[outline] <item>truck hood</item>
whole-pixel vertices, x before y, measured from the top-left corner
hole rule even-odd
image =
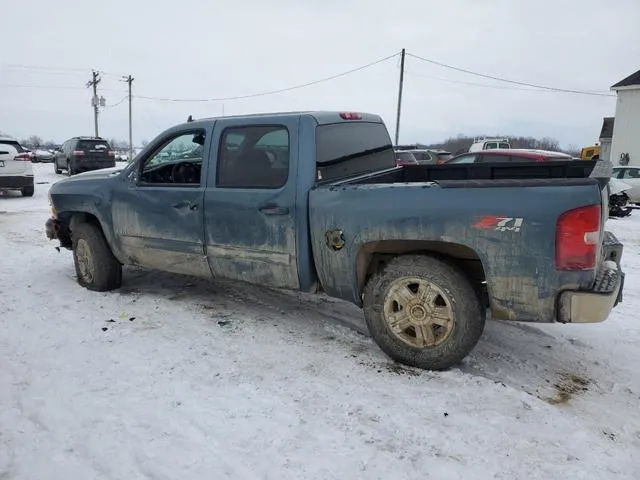
[[[114,168],[102,169],[78,174],[71,177],[65,178],[53,184],[50,189],[50,195],[55,196],[67,194],[91,194],[104,188],[109,189],[107,185],[119,178],[124,170],[123,166]]]
[[[117,166],[115,167],[102,169],[81,173],[68,178],[64,179],[57,183],[89,179],[89,178],[93,180],[97,179],[106,178],[111,178],[117,175],[126,168]]]

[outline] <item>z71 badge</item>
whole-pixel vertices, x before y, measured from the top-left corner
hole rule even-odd
[[[472,226],[475,228],[485,230],[493,230],[502,232],[509,231],[519,233],[524,222],[524,218],[516,217],[488,216],[484,216]]]

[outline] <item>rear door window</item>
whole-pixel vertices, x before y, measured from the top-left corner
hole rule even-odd
[[[274,125],[272,126],[252,126],[230,127],[223,131],[219,154],[216,186],[224,188],[278,189],[286,184],[289,173],[290,141],[289,131],[285,126]]]
[[[316,159],[318,180],[325,181],[368,173],[396,167],[396,156],[387,129],[382,123],[360,122],[343,122],[334,124],[319,125],[316,129]]]
[[[475,163],[477,156],[476,154],[470,154],[466,155],[462,155],[453,159],[449,162],[446,163],[450,164],[468,164]]]

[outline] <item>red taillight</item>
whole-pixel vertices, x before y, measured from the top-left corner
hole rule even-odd
[[[115,152],[113,151],[108,151],[107,154],[108,152],[108,156],[113,157],[115,156]]]
[[[84,156],[84,151],[73,151],[72,155],[77,157],[82,156]]]
[[[31,156],[27,153],[23,153],[16,155],[14,158],[14,160],[19,161],[31,161]]]
[[[444,161],[439,159],[436,163],[439,165],[446,163]]]
[[[340,117],[344,120],[359,120],[362,118],[360,114],[353,112],[342,112],[341,114],[340,112]]]
[[[596,267],[601,225],[601,205],[590,205],[564,212],[557,221],[556,234],[556,270],[588,270]]]

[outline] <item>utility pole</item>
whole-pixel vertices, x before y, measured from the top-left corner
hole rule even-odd
[[[405,50],[403,47],[401,54],[400,76],[399,85],[398,99],[397,112],[396,124],[395,135],[395,145],[398,145],[399,139],[399,135],[401,112],[402,103],[403,87],[404,77],[405,55]]]
[[[92,79],[86,84],[87,88],[89,87],[93,87],[93,93],[92,104],[94,111],[94,118],[95,136],[97,137],[99,136],[98,125],[98,117],[100,101],[97,94],[97,86],[101,80],[98,71],[92,70]]]
[[[124,81],[128,84],[128,90],[129,112],[129,161],[133,160],[133,154],[132,131],[132,83],[134,79],[131,75],[126,76],[128,77],[123,77]]]

